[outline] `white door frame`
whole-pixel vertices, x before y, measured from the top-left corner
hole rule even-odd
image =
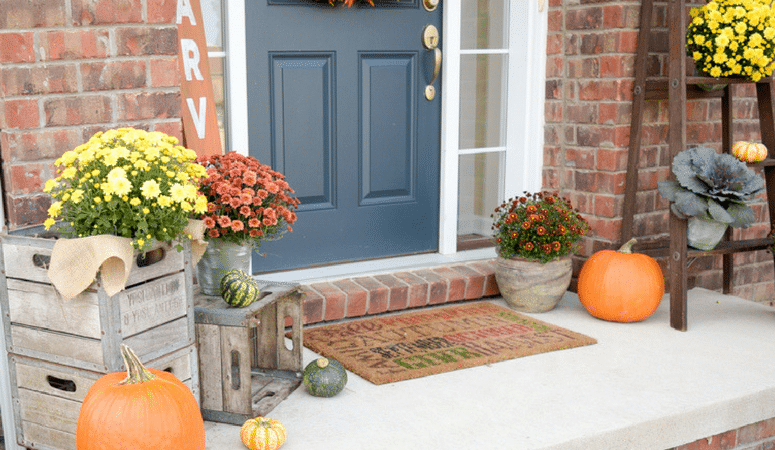
[[[517,87],[507,91],[508,98],[506,115],[507,119],[504,198],[508,198],[524,191],[538,191],[542,186],[544,106],[547,22],[547,13],[543,0],[510,0],[509,15],[509,67],[508,86]],[[445,255],[456,254],[457,236],[458,163],[459,119],[461,0],[443,0],[442,46],[443,50],[442,79],[441,153],[439,235],[439,253]],[[229,148],[243,154],[248,154],[248,125],[247,86],[245,12],[244,0],[225,0],[225,45],[227,54],[229,106],[228,123]]]

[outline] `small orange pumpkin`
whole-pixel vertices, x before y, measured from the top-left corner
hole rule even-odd
[[[120,350],[128,373],[115,372],[107,374],[98,379],[89,389],[80,410],[76,431],[76,450],[134,449],[139,450],[205,450],[205,433],[204,424],[198,404],[190,389],[169,372],[145,368],[131,349],[122,344]]]
[[[286,439],[286,429],[279,420],[259,416],[248,420],[241,426],[240,436],[243,443],[249,450],[275,450],[282,446]]]
[[[637,242],[633,238],[618,250],[604,250],[596,252],[584,263],[578,277],[577,290],[581,303],[592,316],[608,321],[623,322],[634,322],[643,320],[651,316],[660,304],[664,294],[664,276],[658,263],[648,255],[631,252],[631,248]]]
[[[768,157],[768,151],[765,145],[761,143],[756,143],[744,141],[739,141],[734,143],[731,149],[731,154],[742,161],[749,163],[758,163]]]

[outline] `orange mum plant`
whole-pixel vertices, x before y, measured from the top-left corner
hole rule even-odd
[[[575,246],[589,230],[589,226],[585,219],[574,209],[569,201],[555,193],[540,192],[538,193],[527,193],[523,196],[511,199],[496,208],[492,216],[494,218],[493,229],[499,256],[507,259],[518,257],[543,263],[565,256],[575,251]]]
[[[204,221],[208,238],[219,238],[241,245],[250,244],[257,250],[262,241],[279,239],[286,231],[292,231],[291,225],[295,222],[297,217],[295,211],[299,203],[298,199],[292,196],[294,191],[285,180],[284,175],[259,162],[256,158],[231,152],[226,154],[198,158],[197,162],[206,168],[207,177],[200,182],[200,192],[207,197],[207,212],[197,217]]]

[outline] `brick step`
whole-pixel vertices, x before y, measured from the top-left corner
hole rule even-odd
[[[305,285],[306,296],[303,301],[303,321],[304,325],[359,317],[383,313],[468,300],[472,300],[500,295],[494,276],[495,259],[457,263],[429,268],[317,282]]]

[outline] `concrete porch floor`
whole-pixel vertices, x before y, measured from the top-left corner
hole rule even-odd
[[[346,449],[583,449],[667,449],[770,418],[775,417],[775,309],[700,288],[689,291],[689,332],[677,332],[669,326],[667,295],[656,313],[644,322],[628,324],[604,322],[588,315],[574,293],[568,292],[556,309],[533,317],[597,338],[596,345],[536,355],[422,378],[377,386],[351,373],[345,391],[330,399],[313,397],[300,387],[268,415],[283,422],[289,434],[283,450]],[[238,427],[206,421],[207,450],[242,450]],[[305,365],[317,356],[304,348]],[[505,304],[500,298],[485,300]]]

